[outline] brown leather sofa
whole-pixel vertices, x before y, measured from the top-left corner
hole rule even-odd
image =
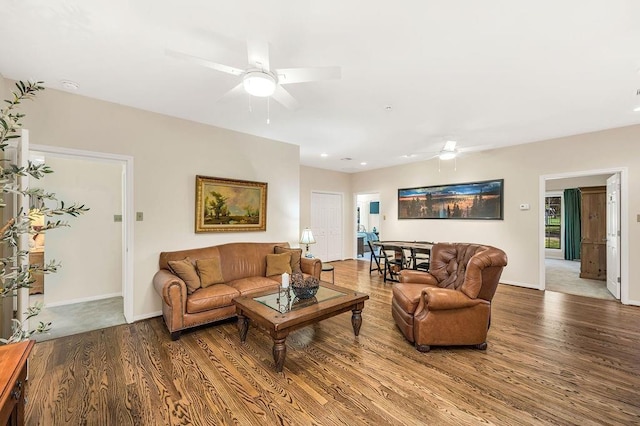
[[[451,243],[438,243],[432,248],[429,272],[410,270],[401,271],[398,284],[393,286],[392,307],[392,315],[398,327],[409,341],[413,343],[420,352],[428,352],[432,346],[471,345],[482,350],[487,349],[486,338],[490,322],[491,310],[491,301],[495,293],[503,269],[507,264],[507,257],[504,251],[494,247],[475,244]]]
[[[282,275],[266,276],[267,268],[266,256],[274,253],[277,247],[289,248],[289,243],[229,243],[211,247],[160,253],[159,262],[159,271],[154,275],[153,284],[156,291],[162,298],[162,308],[164,320],[173,340],[177,340],[182,330],[232,317],[236,315],[233,299],[238,296],[251,294],[270,289],[278,289]],[[223,282],[218,283],[202,288],[192,289],[175,272],[168,262],[181,261],[188,259],[194,267],[198,261],[215,259],[219,267],[218,274]],[[322,264],[320,260],[301,257],[299,265],[302,273],[320,278]],[[290,250],[301,253],[299,249]]]

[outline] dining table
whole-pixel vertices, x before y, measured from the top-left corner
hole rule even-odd
[[[383,241],[379,241],[371,242],[373,246],[382,247],[384,246],[389,247],[396,247],[400,248],[400,252],[404,254],[404,250],[408,250],[410,254],[408,257],[408,261],[404,261],[407,259],[402,259],[401,266],[404,269],[410,268],[411,269],[417,269],[418,264],[416,261],[416,253],[418,252],[429,255],[432,248],[435,243],[424,241],[412,241],[390,240]]]

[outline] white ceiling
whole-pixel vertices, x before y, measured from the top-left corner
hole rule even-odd
[[[352,172],[423,160],[440,150],[446,140],[456,139],[460,148],[484,149],[640,123],[640,114],[632,111],[640,102],[640,5],[638,0],[550,0],[528,1],[496,0],[407,0],[403,1],[355,0],[256,0],[234,1],[202,0],[175,1],[159,0],[0,0],[0,74],[9,79],[43,79],[47,87],[63,90],[62,79],[79,83],[78,94],[299,145],[302,165]],[[302,106],[293,112],[272,101],[267,125],[267,100],[245,94],[219,99],[241,81],[236,77],[167,56],[164,49],[173,49],[243,69],[247,67],[246,39],[269,40],[271,68],[341,66],[342,80],[294,84],[286,87]]]

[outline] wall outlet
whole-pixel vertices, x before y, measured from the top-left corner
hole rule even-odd
[[[143,221],[143,212],[137,212],[136,215],[136,221]]]
[[[520,204],[519,209],[522,210],[530,210],[530,205],[527,203],[522,203],[524,204]]]

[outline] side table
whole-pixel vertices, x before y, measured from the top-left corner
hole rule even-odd
[[[330,264],[326,263],[322,263],[322,267],[321,271],[324,272],[328,272],[330,271],[332,276],[332,280],[331,283],[334,284],[335,284],[334,279],[335,281],[335,277],[334,275],[335,271],[334,270],[334,266]]]

